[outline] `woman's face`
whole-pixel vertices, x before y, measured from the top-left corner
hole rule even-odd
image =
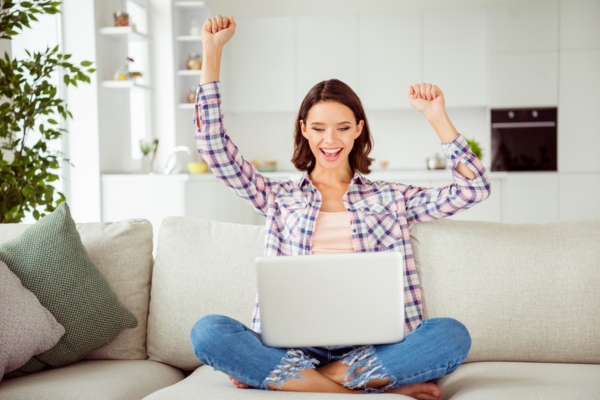
[[[340,103],[332,101],[326,102],[318,102],[310,109],[307,115],[306,121],[300,121],[303,136],[307,139],[318,166],[326,169],[349,168],[349,156],[354,144],[354,140],[360,136],[365,122],[362,120],[357,124],[354,114],[350,108]]]

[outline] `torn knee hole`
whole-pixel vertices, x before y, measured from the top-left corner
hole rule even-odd
[[[396,379],[388,374],[383,366],[375,354],[375,348],[372,346],[361,346],[347,353],[342,363],[349,366],[344,378],[343,386],[353,390],[362,389],[367,393],[384,391],[392,387],[396,384]],[[382,388],[372,389],[366,387],[369,382],[377,379],[385,380],[389,379],[389,383]]]
[[[270,385],[280,388],[289,380],[296,379],[305,380],[305,378],[300,375],[299,372],[305,369],[310,369],[314,368],[316,364],[319,364],[319,361],[308,356],[300,350],[290,349],[281,361],[281,363],[272,371],[270,376],[265,379],[264,385],[266,389],[270,389]]]

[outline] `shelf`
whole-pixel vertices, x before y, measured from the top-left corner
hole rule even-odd
[[[190,109],[190,110],[195,108],[195,104],[193,103],[179,103],[177,106],[178,109]]]
[[[177,36],[176,39],[177,41],[184,42],[201,42],[201,36]]]
[[[117,39],[126,39],[132,41],[145,41],[150,40],[150,37],[144,34],[140,33],[136,31],[131,27],[104,27],[100,28],[99,32],[101,35]]]
[[[177,73],[177,75],[182,76],[200,76],[201,74],[201,70],[178,70]]]
[[[201,7],[206,7],[206,5],[204,1],[180,1],[173,4],[177,7],[195,8],[196,7],[200,8]]]
[[[139,89],[148,90],[151,88],[145,85],[138,84],[131,80],[107,80],[101,82],[101,86],[105,88],[112,89],[134,89],[132,88]]]

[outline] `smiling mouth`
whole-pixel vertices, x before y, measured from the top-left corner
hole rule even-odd
[[[338,157],[342,150],[342,148],[338,148],[328,149],[321,148],[320,150],[327,160],[334,160]]]

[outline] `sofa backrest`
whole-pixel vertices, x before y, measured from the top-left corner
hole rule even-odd
[[[426,317],[453,317],[464,323],[472,335],[472,347],[467,361],[503,361],[600,363],[600,266],[600,221],[568,221],[539,225],[514,225],[494,223],[444,220],[413,225],[411,229],[411,240],[421,284]]]
[[[254,259],[263,254],[264,240],[264,227],[209,221],[186,217],[169,217],[164,220],[159,231],[156,257],[153,271],[148,331],[148,354],[151,359],[184,369],[194,369],[201,365],[194,355],[191,346],[190,333],[197,320],[208,314],[219,314],[226,315],[250,326],[256,291]]]
[[[510,361],[600,363],[600,349],[597,338],[600,332],[600,221],[563,222],[543,225],[513,225],[479,222],[444,220],[417,224],[411,227],[411,236],[422,287],[425,317],[453,317],[464,323],[470,331],[473,341],[468,361]],[[148,353],[151,359],[185,369],[193,369],[200,365],[191,348],[190,333],[195,322],[203,316],[214,313],[227,315],[249,325],[255,298],[255,275],[253,260],[264,252],[264,227],[207,221],[183,217],[172,217],[165,220],[159,231],[157,256],[153,274],[148,332]]]
[[[107,279],[111,287],[117,295],[121,303],[134,314],[138,321],[137,327],[133,329],[126,329],[112,342],[107,346],[93,351],[87,355],[85,359],[147,359],[146,345],[148,305],[149,301],[152,264],[153,233],[151,224],[146,220],[136,219],[112,223],[91,223],[77,224],[77,229],[81,236],[82,242],[94,263]],[[0,243],[16,238],[31,225],[25,224],[0,224]]]

